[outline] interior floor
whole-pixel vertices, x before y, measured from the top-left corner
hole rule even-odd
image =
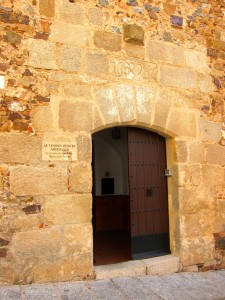
[[[94,233],[94,265],[96,266],[101,265],[112,264],[126,261],[131,260],[130,237],[130,231],[115,230],[117,231],[102,231]]]

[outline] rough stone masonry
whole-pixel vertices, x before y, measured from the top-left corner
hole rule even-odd
[[[167,138],[167,153],[168,167],[172,169],[173,176],[168,179],[169,194],[170,244],[171,252],[180,257],[180,270],[191,271],[225,268],[225,122],[224,110],[225,90],[225,0],[188,0],[184,1],[132,0],[89,0],[0,0],[0,201],[0,284],[16,284],[93,278],[92,195],[92,151],[91,134],[109,127],[130,125],[155,131]],[[50,142],[67,148],[67,155],[76,158],[71,160],[43,159],[43,145]]]

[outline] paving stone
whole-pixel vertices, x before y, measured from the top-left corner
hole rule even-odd
[[[60,290],[62,300],[88,300],[95,299],[91,293],[85,285],[85,283],[63,283],[58,285]]]
[[[13,286],[9,287],[0,287],[0,299],[5,300],[11,300],[9,299],[15,300],[20,299],[20,287],[18,286]]]
[[[30,286],[26,286],[25,288],[23,300],[54,300],[58,299],[56,289],[55,291],[54,286],[50,285],[34,285]]]

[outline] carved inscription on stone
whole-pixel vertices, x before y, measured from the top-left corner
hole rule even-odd
[[[43,142],[42,145],[42,159],[46,161],[73,161],[77,160],[77,143],[73,142],[51,142],[47,141],[49,142]]]
[[[125,60],[117,58],[114,58],[111,62],[110,68],[112,74],[118,77],[121,77],[129,79],[142,80],[150,80],[156,79],[157,72],[157,68],[155,64],[151,63],[143,62],[135,60]]]

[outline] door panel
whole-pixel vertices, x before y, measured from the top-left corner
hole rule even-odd
[[[155,256],[169,252],[169,232],[168,217],[167,180],[164,174],[166,167],[166,154],[165,139],[158,134],[141,129],[135,128],[128,128],[128,141],[129,163],[130,206],[131,212],[131,246],[133,259],[139,259],[145,257]]]

